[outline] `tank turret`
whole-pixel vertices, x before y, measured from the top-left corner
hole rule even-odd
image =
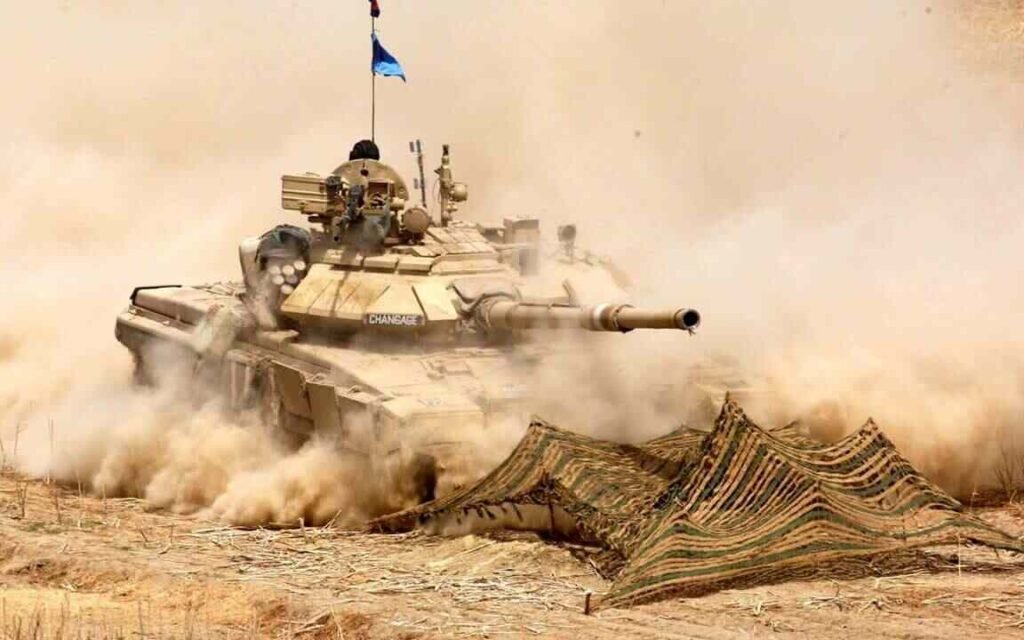
[[[537,220],[507,219],[502,229],[488,229],[456,219],[457,204],[467,200],[468,187],[454,180],[449,147],[444,144],[438,175],[436,216],[431,216],[424,203],[408,207],[409,191],[396,170],[374,158],[358,157],[337,167],[327,178],[312,174],[283,176],[282,206],[300,212],[323,228],[310,231],[307,251],[287,256],[287,261],[311,268],[296,273],[263,299],[271,301],[284,322],[299,330],[332,330],[340,333],[402,331],[420,336],[491,336],[526,329],[564,328],[626,332],[636,329],[674,329],[692,332],[700,323],[700,313],[690,309],[639,309],[623,304],[586,305],[567,283],[539,295],[530,291],[530,281],[539,274],[544,257]],[[558,246],[549,257],[567,263],[587,262],[577,257],[575,225],[559,227]],[[422,167],[422,151],[418,143],[409,146]],[[425,196],[422,173],[414,186]],[[274,272],[272,279],[276,284],[282,281]],[[247,272],[247,286],[254,278]]]

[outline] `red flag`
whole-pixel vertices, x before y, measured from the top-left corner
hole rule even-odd
[[[380,17],[380,8],[378,0],[369,0],[370,4],[370,15],[374,18]]]

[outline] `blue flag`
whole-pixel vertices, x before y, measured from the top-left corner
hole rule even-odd
[[[400,77],[406,82],[406,78],[402,66],[381,44],[377,37],[376,33],[372,33],[373,52],[372,63],[372,70],[373,74],[383,76],[395,76]]]

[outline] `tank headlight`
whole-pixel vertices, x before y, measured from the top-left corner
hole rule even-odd
[[[464,183],[457,182],[453,183],[449,194],[452,201],[457,202],[465,202],[468,198],[468,186]]]

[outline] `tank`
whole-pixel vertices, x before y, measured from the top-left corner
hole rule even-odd
[[[641,309],[617,300],[589,300],[584,284],[595,275],[622,284],[623,275],[607,262],[577,248],[575,226],[559,227],[556,243],[544,244],[537,219],[509,218],[493,228],[459,219],[456,213],[469,194],[465,184],[454,181],[448,145],[444,146],[437,174],[437,201],[428,205],[421,146],[411,145],[420,167],[413,194],[395,169],[377,159],[374,145],[356,145],[351,158],[325,177],[311,173],[282,176],[282,208],[304,216],[309,226],[282,225],[239,244],[241,280],[194,286],[141,286],[132,292],[129,306],[116,319],[116,338],[133,353],[139,382],[158,379],[169,361],[189,363],[182,371],[222,394],[234,411],[259,411],[265,421],[297,443],[313,437],[328,438],[359,456],[400,456],[417,500],[428,500],[474,480],[487,471],[488,431],[513,421],[526,428],[531,410],[526,376],[554,349],[574,348],[569,344],[533,339],[544,332],[665,330],[691,334],[700,324],[700,313],[689,308]]]

